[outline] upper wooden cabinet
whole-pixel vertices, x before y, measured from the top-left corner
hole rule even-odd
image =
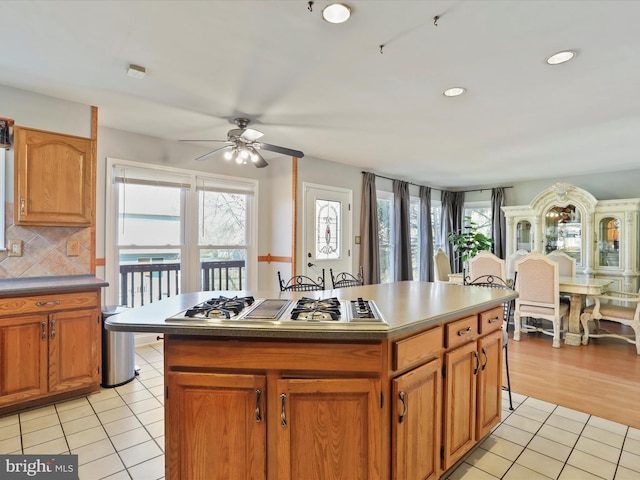
[[[14,134],[15,162],[15,189],[14,221],[16,225],[70,226],[93,226],[95,222],[95,207],[96,161],[95,142],[91,139],[66,135],[20,127],[15,127]]]

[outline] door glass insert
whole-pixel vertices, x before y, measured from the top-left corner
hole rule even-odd
[[[611,217],[604,217],[599,224],[599,239],[598,244],[599,262],[599,266],[608,267],[619,267],[620,233],[620,222],[617,218]]]
[[[561,251],[576,259],[576,265],[582,265],[581,259],[582,229],[580,212],[575,206],[571,204],[565,207],[554,206],[549,209],[545,216],[545,233],[546,237],[545,246],[545,252],[548,253],[555,250]]]
[[[341,202],[328,200],[317,199],[315,203],[316,233],[315,231],[316,247],[315,258],[319,260],[326,259],[339,259],[341,256],[341,247],[340,242],[341,234],[340,230],[341,220]]]

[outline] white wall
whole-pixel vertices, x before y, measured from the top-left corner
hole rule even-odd
[[[106,157],[171,166],[226,175],[241,176],[259,180],[258,218],[259,240],[258,255],[290,256],[292,235],[291,228],[292,195],[291,174],[291,159],[284,156],[270,161],[269,168],[238,167],[215,159],[195,163],[194,158],[207,152],[206,148],[184,143],[168,141],[109,128],[98,127],[98,144],[96,252],[98,258],[104,258],[105,251],[104,244]],[[14,118],[16,125],[74,135],[89,137],[91,130],[91,107],[0,85],[0,117]],[[551,175],[546,179],[518,183],[506,190],[506,204],[511,205],[528,204],[537,194],[557,181],[565,181],[590,191],[598,200],[640,197],[640,169],[630,171],[560,178]],[[359,236],[362,175],[362,169],[333,162],[304,157],[298,161],[298,199],[302,202],[302,186],[304,182],[335,186],[353,190],[353,234]],[[290,271],[288,264],[260,263],[258,275],[260,289],[277,288],[276,275],[278,269]],[[5,197],[9,202],[13,202],[13,150],[7,152],[5,186]],[[467,194],[470,200],[490,200],[490,187],[485,190]],[[353,271],[359,267],[359,247],[352,240]],[[301,270],[304,254],[301,243],[302,231],[297,231],[299,245],[297,270]],[[379,178],[378,188],[391,191],[391,181]],[[302,228],[302,208],[298,212],[298,227]],[[441,191],[433,189],[432,197],[439,200]],[[96,275],[104,277],[104,269],[99,268]],[[411,194],[417,194],[417,187],[412,186]]]

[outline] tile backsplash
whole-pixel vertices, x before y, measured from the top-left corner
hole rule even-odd
[[[5,203],[5,249],[10,241],[22,241],[22,256],[8,256],[8,251],[0,251],[0,278],[35,277],[69,275],[91,274],[92,262],[92,227],[54,227],[18,226],[13,223],[13,203]],[[67,244],[68,240],[77,240],[78,246],[77,256],[67,256]]]

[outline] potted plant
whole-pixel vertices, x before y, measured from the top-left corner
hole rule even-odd
[[[453,247],[453,251],[458,254],[465,265],[467,261],[481,251],[490,251],[493,243],[493,239],[489,238],[478,230],[478,225],[472,221],[470,216],[465,216],[465,225],[459,232],[449,232],[448,239]]]

